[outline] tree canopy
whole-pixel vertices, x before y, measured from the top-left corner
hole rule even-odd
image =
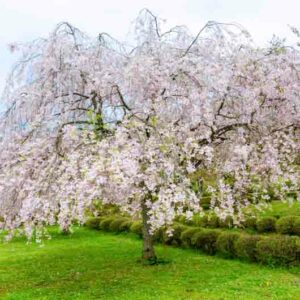
[[[209,22],[194,37],[185,26],[177,26],[165,32],[161,32],[160,19],[147,10],[142,10],[136,21],[133,35],[127,42],[120,42],[103,32],[96,38],[91,38],[68,23],[59,24],[47,39],[38,39],[30,43],[11,45],[12,51],[20,51],[20,59],[9,77],[2,102],[7,109],[0,121],[0,202],[1,228],[12,231],[21,227],[30,238],[34,230],[45,225],[59,223],[62,228],[68,228],[73,220],[84,222],[86,210],[95,199],[115,204],[130,214],[144,214],[146,230],[150,236],[157,228],[170,225],[178,214],[190,217],[196,212],[201,212],[201,200],[205,192],[211,196],[211,207],[222,219],[231,214],[237,224],[243,218],[242,209],[251,202],[257,204],[269,198],[271,189],[273,197],[284,200],[288,194],[299,200],[299,190],[300,110],[299,50],[285,45],[275,40],[266,48],[255,47],[248,32],[239,25]],[[205,173],[213,174],[213,181],[204,184]]]

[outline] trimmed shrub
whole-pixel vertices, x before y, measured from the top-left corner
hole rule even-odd
[[[128,219],[124,217],[116,217],[114,221],[111,222],[109,226],[109,230],[113,232],[119,232],[123,231],[121,229],[121,224],[125,222],[126,221],[128,221]]]
[[[128,220],[124,221],[120,224],[120,231],[123,232],[123,231],[128,232],[130,231],[130,228],[132,224],[132,221]]]
[[[200,220],[199,218],[198,223],[197,225],[202,227],[213,228],[218,228],[219,226],[219,217],[213,214],[214,215],[204,215]]]
[[[200,202],[200,206],[205,210],[209,210],[210,208],[211,202],[211,198],[207,196],[205,197],[203,197]]]
[[[85,223],[85,226],[92,229],[96,229],[98,230],[100,229],[99,226],[102,219],[99,217],[91,217],[93,218],[89,218]]]
[[[258,220],[256,225],[257,227],[257,231],[261,233],[266,232],[274,232],[275,230],[276,219],[273,217],[265,217]]]
[[[224,228],[232,228],[233,226],[233,218],[230,216],[226,216],[226,218],[224,219],[219,218],[219,227]]]
[[[237,239],[238,239],[240,234],[236,232],[224,232],[219,235],[216,243],[217,251],[219,252],[226,257],[232,258],[236,256],[234,244]]]
[[[103,217],[109,217],[115,215],[120,215],[120,209],[117,205],[111,204],[106,204],[100,203],[102,202],[98,200],[94,200],[92,206],[93,204],[93,211],[97,211],[100,216]]]
[[[157,229],[152,236],[153,241],[159,243],[163,243],[164,241],[165,229],[166,231],[165,227],[160,227],[162,228]]]
[[[174,221],[185,225],[194,226],[197,221],[196,222],[194,221],[198,218],[197,215],[195,215],[191,218],[189,219],[185,217],[187,216],[183,215],[179,215],[181,216],[177,216],[174,220]]]
[[[241,259],[245,259],[251,261],[256,261],[256,257],[257,253],[256,247],[257,243],[261,240],[261,237],[256,235],[240,235],[236,241],[234,243],[235,253],[237,257]]]
[[[208,225],[208,217],[209,216],[205,215],[201,218],[200,218],[199,222],[199,226],[203,227],[207,227]]]
[[[212,216],[208,216],[207,223],[207,227],[212,228],[218,228],[219,226],[219,217],[216,215],[210,215]]]
[[[220,233],[219,231],[211,229],[212,230],[204,230],[206,229],[199,231],[194,233],[194,234],[192,238],[192,243],[195,248],[200,249],[206,253],[210,255],[214,255],[216,252],[216,242]]]
[[[168,245],[172,245],[179,246],[182,244],[181,235],[183,231],[187,229],[187,226],[180,224],[174,224],[173,227],[173,232],[172,236],[168,236],[165,232],[163,235],[163,242]]]
[[[246,228],[252,229],[256,230],[257,226],[256,228],[257,223],[256,225],[257,222],[255,217],[246,217],[244,221],[242,223],[243,227]]]
[[[294,265],[299,264],[300,260],[300,249],[299,238],[295,237],[285,236],[273,236],[271,237],[267,237],[258,242],[256,247],[257,251],[257,260],[262,263],[270,265]]]
[[[182,215],[178,216],[175,218],[175,220],[176,222],[184,224],[186,223],[186,217]]]
[[[192,219],[192,222],[193,226],[199,226],[197,227],[201,226],[202,218],[199,214],[195,214]]]
[[[116,218],[114,217],[105,217],[107,218],[103,218],[100,223],[99,227],[100,229],[105,231],[109,231],[110,225]]]
[[[300,217],[296,217],[294,223],[293,230],[293,234],[300,236]]]
[[[130,227],[130,231],[136,234],[140,237],[144,236],[143,235],[142,230],[142,222],[140,221],[134,221]]]
[[[285,234],[294,234],[294,225],[296,218],[297,217],[291,216],[287,216],[285,217],[281,217],[278,221],[277,219],[276,226],[276,230],[278,233]]]
[[[180,236],[181,244],[182,245],[189,247],[192,246],[192,238],[195,233],[201,231],[201,229],[200,228],[192,227],[190,228],[186,228],[188,229],[183,230]]]

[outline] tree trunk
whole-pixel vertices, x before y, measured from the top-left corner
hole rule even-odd
[[[69,228],[63,228],[61,231],[61,232],[63,235],[67,235],[71,234],[71,232]]]
[[[142,220],[143,246],[143,251],[142,255],[143,259],[152,262],[153,264],[156,263],[157,259],[154,248],[153,239],[152,235],[150,235],[150,226],[148,223],[149,218],[148,213],[149,210],[144,200],[142,203]]]

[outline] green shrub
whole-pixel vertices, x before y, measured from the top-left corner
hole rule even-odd
[[[233,226],[233,218],[230,216],[226,216],[226,218],[225,219],[221,219],[220,217],[219,222],[219,227],[224,228],[232,228]]]
[[[258,220],[256,225],[257,227],[257,231],[261,233],[266,232],[274,232],[275,230],[276,219],[273,217],[265,217]]]
[[[173,231],[172,236],[169,236],[165,233],[164,232],[163,239],[164,243],[168,245],[171,245],[180,246],[182,242],[181,237],[182,232],[187,229],[187,226],[186,226],[182,224],[174,224],[173,227]]]
[[[120,214],[120,209],[117,205],[111,204],[104,204],[100,201],[99,200],[95,200],[92,204],[92,211],[97,211],[98,214],[102,217],[109,217],[111,216]]]
[[[257,253],[256,247],[257,243],[261,240],[261,237],[256,235],[240,235],[236,241],[234,243],[235,253],[238,258],[245,259],[251,261],[256,261],[256,257]]]
[[[192,238],[192,243],[195,248],[200,249],[206,253],[212,255],[216,254],[216,242],[218,237],[220,233],[219,231],[211,229],[204,229],[202,230],[194,233],[193,237]]]
[[[281,217],[276,223],[276,230],[278,233],[285,234],[294,234],[294,226],[296,218],[295,216],[284,216],[286,217]]]
[[[195,214],[192,219],[187,219],[186,216],[182,215],[181,216],[177,216],[175,219],[175,221],[182,224],[192,226],[196,226],[194,225],[198,222],[196,221],[194,221],[198,218]]]
[[[270,237],[267,237],[258,242],[256,247],[257,251],[257,260],[265,264],[272,265],[294,265],[299,264],[300,260],[300,246],[298,237],[282,236],[274,236]]]
[[[121,232],[126,231],[124,232],[129,232],[130,230],[131,224],[132,226],[132,221],[128,220],[124,221],[120,224],[120,228],[119,226]]]
[[[223,255],[231,258],[236,256],[234,244],[237,239],[239,238],[240,234],[236,232],[224,232],[219,235],[216,243],[217,251],[221,253]]]
[[[208,216],[207,223],[207,227],[212,228],[218,228],[219,226],[219,217],[216,215],[210,215],[212,216]]]
[[[207,196],[205,197],[203,197],[200,202],[200,206],[205,210],[209,210],[210,209],[211,201],[211,197]]]
[[[99,226],[100,229],[105,231],[109,231],[110,225],[116,218],[114,217],[106,217],[102,219]]]
[[[202,227],[207,227],[208,225],[208,217],[209,216],[205,215],[201,218],[200,218],[199,222],[199,226]]]
[[[164,238],[166,229],[165,227],[160,227],[162,228],[157,229],[152,236],[153,241],[158,243],[162,243],[164,242]]]
[[[109,230],[113,232],[119,232],[123,231],[121,229],[121,224],[127,221],[128,221],[128,219],[124,217],[116,217],[115,220],[112,221],[109,226]]]
[[[180,221],[181,215],[178,215],[174,217],[174,222],[181,223]]]
[[[130,227],[130,231],[136,234],[140,237],[144,236],[143,235],[142,230],[142,222],[140,221],[134,221]]]
[[[293,230],[293,234],[300,236],[300,217],[296,217],[294,223]]]
[[[89,218],[85,223],[85,226],[92,229],[99,229],[99,226],[102,219],[99,217],[91,217],[93,218]]]
[[[254,217],[246,217],[244,221],[243,220],[242,225],[244,228],[255,229],[256,229],[256,218]]]
[[[192,219],[192,222],[193,226],[199,226],[197,227],[201,226],[202,217],[198,214],[195,214]]]
[[[180,236],[181,244],[182,245],[189,247],[192,246],[192,238],[195,233],[201,231],[201,229],[200,228],[192,227],[190,228],[188,228],[182,231]]]
[[[198,226],[212,228],[218,228],[219,226],[219,221],[220,221],[218,216],[214,214],[210,215],[204,215],[198,222]]]

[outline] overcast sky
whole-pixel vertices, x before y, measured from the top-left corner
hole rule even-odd
[[[41,0],[0,0],[0,91],[2,91],[6,77],[15,59],[8,51],[7,43],[22,41],[29,41],[40,36],[46,36],[58,22],[67,21],[89,34],[93,36],[100,32],[107,32],[120,39],[124,39],[130,24],[142,8],[149,8],[153,13],[166,20],[168,25],[172,26],[186,24],[195,34],[208,20],[239,23],[249,30],[256,42],[261,45],[270,40],[273,33],[282,37],[291,35],[287,24],[300,28],[300,0],[169,0]]]

